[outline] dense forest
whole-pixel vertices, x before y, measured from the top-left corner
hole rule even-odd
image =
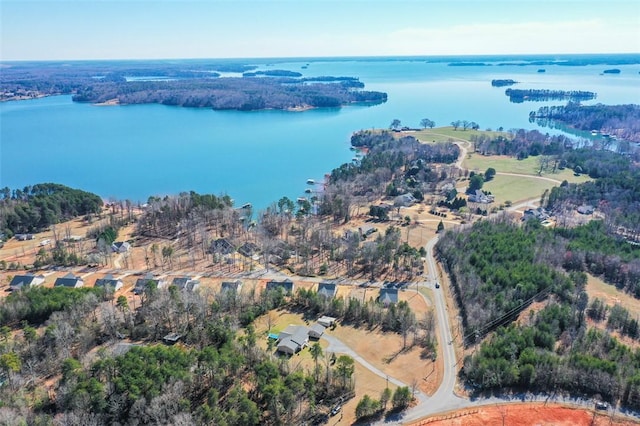
[[[103,203],[102,199],[97,195],[84,191],[67,187],[60,184],[45,183],[12,190],[7,187],[0,190],[0,231],[9,237],[17,233],[28,233],[41,231],[53,224],[68,220],[74,217],[100,213]]]
[[[73,97],[73,101],[99,103],[116,99],[119,104],[157,103],[189,107],[205,107],[219,110],[232,109],[238,110],[287,109],[306,107],[336,107],[355,102],[372,102],[377,103],[386,101],[386,93],[356,90],[349,81],[317,83],[283,77],[255,78],[246,77],[242,78],[227,77],[223,78],[196,79],[161,81],[112,82],[95,83],[78,89]]]
[[[619,342],[607,332],[586,327],[585,315],[597,315],[588,313],[589,301],[585,288],[587,276],[575,270],[564,272],[561,264],[568,250],[567,245],[578,244],[588,229],[567,234],[546,229],[532,221],[522,227],[507,219],[483,220],[467,229],[447,232],[435,248],[450,275],[463,318],[465,345],[480,345],[464,362],[463,377],[474,390],[503,392],[507,388],[518,390],[595,395],[633,409],[640,409],[640,349],[633,350]],[[626,327],[628,335],[637,336],[637,322],[612,309],[609,313],[611,331]],[[527,311],[534,301],[543,307]],[[489,337],[481,343],[481,337],[495,330]],[[597,305],[592,310],[598,312]]]
[[[21,63],[5,67],[0,77],[0,100],[25,98],[63,94],[73,94],[73,101],[99,103],[108,101],[126,104],[156,103],[189,107],[204,107],[223,110],[229,109],[242,110],[309,108],[318,107],[337,107],[356,102],[378,103],[386,101],[386,93],[361,90],[365,85],[356,78],[323,76],[303,78],[300,73],[286,70],[255,70],[256,66],[236,61],[213,61],[197,60],[176,62],[152,61],[138,62],[134,61],[80,62],[70,64],[54,63],[41,64]],[[237,73],[238,76],[222,77],[223,73]]]
[[[534,101],[538,102],[543,101],[557,100],[578,101],[582,101],[591,100],[596,98],[596,93],[587,91],[574,91],[552,90],[530,89],[507,89],[505,93],[513,103],[521,103],[527,101]]]
[[[564,106],[546,106],[530,113],[530,121],[546,127],[552,122],[558,122],[573,128],[585,131],[595,131],[615,137],[621,140],[640,143],[640,105],[631,104],[625,105],[605,105],[601,104],[585,106],[578,103],[571,102]]]

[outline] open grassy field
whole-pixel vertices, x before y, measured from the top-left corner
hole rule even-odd
[[[495,169],[499,173],[511,173],[538,176],[538,157],[531,157],[521,160],[507,156],[485,156],[475,153],[470,153],[463,163],[463,167],[468,168],[469,170],[483,173],[490,167]],[[574,176],[573,171],[568,168],[563,170],[559,170],[555,173],[542,172],[542,176],[559,181],[566,180],[571,183],[582,183],[591,179],[586,175]]]
[[[493,138],[499,135],[507,135],[503,132],[492,131],[474,130],[469,129],[465,131],[460,128],[458,130],[454,130],[450,125],[445,127],[438,127],[431,129],[426,129],[418,131],[412,133],[417,139],[423,142],[445,142],[451,139],[469,141],[472,135],[486,135]]]
[[[509,201],[515,202],[541,196],[546,189],[549,189],[558,185],[546,180],[515,176],[504,176],[498,175],[492,180],[484,184],[483,190],[490,191],[495,197],[495,205],[499,205]]]
[[[586,289],[589,299],[600,298],[607,306],[612,306],[619,304],[630,312],[640,313],[640,299],[637,299],[632,296],[617,289],[614,285],[608,284],[599,278],[588,274],[588,279]]]

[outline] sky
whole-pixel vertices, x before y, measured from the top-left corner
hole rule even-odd
[[[198,1],[184,0],[0,0],[0,60],[51,60],[298,57],[517,54],[606,53],[640,53],[640,0],[415,0],[411,1],[363,0],[202,0]]]

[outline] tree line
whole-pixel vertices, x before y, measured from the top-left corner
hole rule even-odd
[[[25,233],[38,232],[47,228],[51,225],[79,216],[99,214],[103,205],[102,199],[97,195],[82,190],[70,188],[60,184],[50,183],[42,183],[20,189],[11,189],[7,187],[0,190],[0,231],[10,237],[17,233]]]

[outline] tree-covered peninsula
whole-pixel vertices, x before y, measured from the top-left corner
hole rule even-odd
[[[640,105],[635,104],[617,105],[607,105],[599,104],[586,106],[578,103],[569,103],[565,106],[546,106],[530,113],[530,121],[542,126],[550,126],[555,122],[560,123],[579,130],[596,132],[632,142],[640,143]]]

